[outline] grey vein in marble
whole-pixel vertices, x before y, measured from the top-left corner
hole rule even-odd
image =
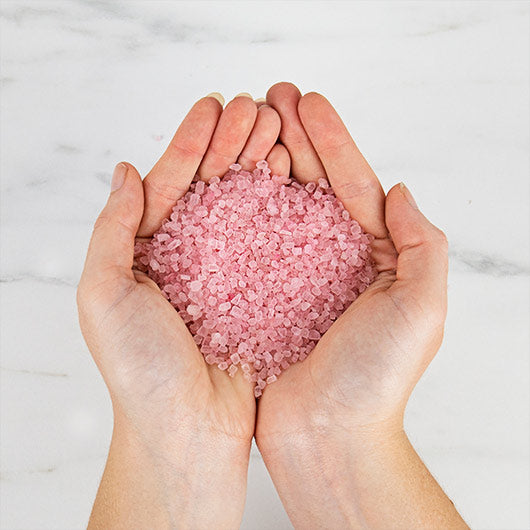
[[[7,283],[28,281],[32,281],[42,283],[72,287],[77,287],[78,282],[71,279],[48,276],[42,276],[34,274],[22,274],[20,275],[5,275],[0,277],[0,283]]]
[[[82,152],[82,151],[79,147],[71,145],[63,144],[57,144],[55,151],[62,154],[76,154]]]
[[[49,372],[34,370],[20,369],[1,367],[0,368],[1,371],[21,374],[28,375],[32,375],[48,377],[54,377],[65,378],[69,377],[67,373]]]
[[[450,259],[454,260],[461,264],[470,272],[476,272],[492,276],[501,277],[507,277],[530,276],[530,267],[509,261],[499,257],[472,251],[449,250],[449,255]]]

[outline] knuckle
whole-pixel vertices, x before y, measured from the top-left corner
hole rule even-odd
[[[204,152],[198,144],[192,139],[185,141],[172,141],[170,145],[172,150],[183,157],[189,159],[202,158]]]
[[[317,149],[319,155],[325,155],[329,157],[339,157],[340,153],[344,150],[344,148],[350,144],[350,139],[343,139],[337,142],[332,139],[333,138],[328,138],[319,145]]]
[[[178,184],[167,182],[161,182],[155,183],[149,179],[144,179],[144,186],[153,193],[157,196],[161,197],[169,201],[175,201],[187,192],[188,188]]]
[[[281,135],[283,144],[290,147],[290,149],[298,147],[304,147],[304,148],[309,146],[309,141],[304,133],[303,129],[299,128],[293,125],[282,123],[282,130]]]
[[[111,230],[117,233],[114,235],[122,235],[128,236],[132,231],[132,233],[136,232],[136,221],[127,215],[119,215],[119,211],[118,214],[112,216],[106,213],[101,213],[94,225],[94,233],[104,230]]]
[[[138,224],[136,220],[130,218],[129,216],[125,218],[117,218],[116,221],[117,226],[124,232],[124,236],[128,238],[132,232],[132,235],[136,233]]]
[[[361,197],[372,194],[378,187],[374,179],[369,178],[356,181],[351,181],[336,185],[334,187],[344,200],[359,197]]]

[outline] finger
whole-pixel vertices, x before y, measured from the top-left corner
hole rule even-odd
[[[256,166],[257,162],[265,159],[277,141],[281,125],[279,114],[271,107],[267,105],[263,105],[258,108],[256,120],[254,126],[246,144],[238,158],[238,162],[245,170],[253,170]]]
[[[287,150],[286,147],[280,144],[276,144],[272,149],[266,159],[273,175],[289,176],[290,172],[291,159]]]
[[[87,255],[83,276],[86,282],[101,281],[107,275],[122,276],[134,279],[132,268],[135,236],[142,217],[144,202],[142,181],[137,171],[132,165],[122,162],[116,166],[113,176],[110,195],[106,205],[99,216],[95,224]]]
[[[299,117],[297,108],[301,95],[297,87],[290,83],[282,82],[271,87],[267,94],[267,103],[279,113],[281,120],[280,140],[287,149],[291,158],[291,172],[294,178],[304,183],[326,177],[326,172],[305,130]]]
[[[255,122],[257,113],[256,104],[248,94],[241,94],[231,101],[226,107],[221,115],[207,151],[198,169],[198,174],[202,180],[208,180],[214,176],[222,177],[228,170],[230,165],[236,162],[249,137]]]
[[[262,98],[264,97],[255,99],[255,102],[258,108],[262,106],[267,104],[266,102],[266,98]]]
[[[426,218],[418,209],[410,192],[402,183],[395,186],[390,190],[386,199],[386,223],[398,254],[397,267],[397,280],[388,291],[395,293],[414,294],[414,299],[419,301],[421,305],[434,306],[445,312],[447,284],[447,241],[443,232],[429,222]]]
[[[309,93],[302,97],[298,105],[298,111],[303,125],[323,164],[330,182],[336,195],[342,202],[353,218],[357,220],[364,229],[377,237],[385,237],[387,233],[384,220],[384,206],[385,196],[382,188],[375,174],[360,152],[342,121],[333,107],[322,95],[315,93]]]
[[[223,98],[217,92],[196,102],[179,127],[165,152],[144,180],[145,198],[145,206],[144,215],[138,233],[139,237],[150,237],[160,226],[162,222],[170,213],[177,200],[185,194],[207,149],[222,111]]]

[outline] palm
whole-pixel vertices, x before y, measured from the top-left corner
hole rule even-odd
[[[159,423],[171,428],[171,422],[182,422],[182,418],[193,418],[196,424],[191,426],[241,439],[248,438],[253,434],[254,401],[250,385],[240,377],[230,378],[225,372],[215,371],[208,367],[186,326],[176,311],[161,294],[157,286],[146,277],[137,273],[137,281],[114,283],[111,288],[103,283],[95,294],[101,308],[94,307],[94,314],[105,314],[105,318],[98,323],[99,336],[105,338],[96,348],[106,352],[112,352],[118,364],[111,369],[118,377],[120,399],[127,399],[129,413],[137,426],[140,418],[153,420],[153,426],[143,426],[143,432],[157,435]],[[104,311],[104,307],[111,307],[111,311]]]
[[[414,375],[422,372],[422,364],[429,360],[421,357],[411,358],[408,352],[427,347],[431,339],[431,330],[410,326],[411,319],[396,306],[388,289],[395,282],[391,274],[382,274],[341,316],[324,335],[306,361],[290,367],[275,384],[268,387],[260,403],[260,430],[278,429],[284,432],[299,426],[290,420],[304,410],[310,415],[316,411],[335,417],[343,410],[347,410],[347,417],[341,418],[342,422],[372,423],[383,421],[392,416],[401,405],[402,378],[414,381]],[[285,405],[292,409],[291,413],[285,414]]]

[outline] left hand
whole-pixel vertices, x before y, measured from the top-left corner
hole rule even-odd
[[[446,310],[447,246],[445,236],[421,214],[407,189],[399,185],[392,188],[386,197],[376,176],[358,149],[335,110],[323,96],[312,92],[302,97],[294,85],[283,83],[271,87],[267,100],[279,112],[282,119],[281,138],[291,154],[293,176],[303,181],[328,178],[335,193],[352,216],[368,232],[375,236],[372,255],[378,274],[376,280],[338,319],[321,339],[306,361],[293,365],[273,384],[266,387],[260,401],[256,436],[259,446],[265,448],[268,442],[297,433],[311,433],[318,429],[328,433],[339,426],[358,432],[376,426],[382,430],[400,430],[405,406],[412,389],[441,344]]]
[[[256,442],[294,527],[306,528],[468,528],[454,506],[420,460],[403,431],[403,414],[411,391],[441,344],[446,310],[447,245],[444,234],[424,217],[404,185],[394,186],[386,197],[376,176],[356,146],[338,115],[323,96],[312,92],[302,97],[294,85],[282,83],[269,89],[267,100],[278,111],[282,120],[281,138],[292,158],[293,176],[302,181],[328,178],[335,193],[354,219],[376,238],[372,245],[377,278],[330,327],[305,361],[290,366],[277,381],[265,388],[258,406]]]

